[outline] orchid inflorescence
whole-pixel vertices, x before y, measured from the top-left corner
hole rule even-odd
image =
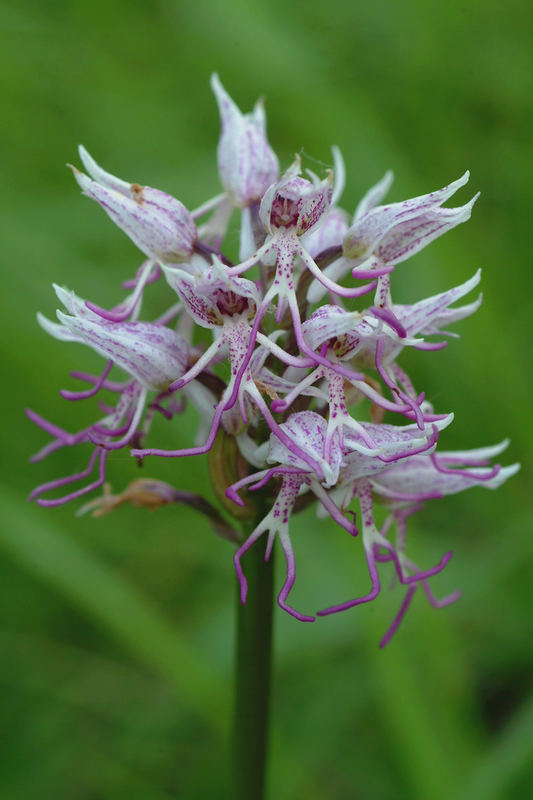
[[[430,337],[457,335],[444,329],[478,310],[482,296],[464,305],[453,305],[479,285],[481,271],[457,287],[409,305],[395,304],[391,294],[391,276],[397,265],[469,217],[476,198],[454,209],[442,205],[468,181],[468,173],[442,189],[403,202],[381,205],[393,179],[390,172],[362,198],[352,218],[338,206],[346,175],[340,151],[333,147],[333,167],[322,179],[308,169],[304,178],[299,156],[280,177],[277,158],[267,140],[263,104],[258,101],[252,113],[242,114],[214,74],[211,82],[223,125],[217,153],[223,192],[190,213],[179,200],[157,189],[123,181],[104,171],[82,146],[78,151],[87,174],[71,168],[84,194],[96,201],[146,256],[133,279],[123,285],[131,293],[113,310],[106,310],[58,286],[53,287],[65,310],[57,310],[58,323],[37,315],[42,328],[58,339],[86,344],[108,361],[101,375],[73,372],[89,389],[60,392],[70,402],[90,398],[103,391],[116,397],[114,404],[102,403],[100,419],[73,435],[28,409],[28,416],[52,438],[31,460],[38,461],[61,447],[85,444],[92,448],[85,470],[40,485],[29,496],[42,506],[59,506],[104,485],[104,495],[82,507],[99,515],[126,501],[151,507],[171,502],[187,502],[208,516],[219,534],[239,543],[234,558],[243,604],[248,590],[240,559],[266,533],[266,560],[277,536],[286,560],[286,577],[278,597],[279,606],[301,621],[314,621],[288,604],[296,572],[289,528],[290,516],[318,499],[319,514],[329,516],[352,536],[361,535],[371,583],[370,592],[318,612],[321,617],[374,599],[380,591],[379,564],[390,561],[407,594],[381,645],[391,638],[419,586],[435,608],[450,604],[459,592],[437,600],[428,582],[450,559],[451,551],[433,568],[421,569],[406,555],[406,520],[427,501],[477,485],[493,490],[519,469],[489,465],[508,443],[455,453],[437,450],[440,432],[452,422],[453,414],[438,414],[397,363],[403,349],[440,350],[447,342]],[[239,519],[257,513],[257,507],[239,495],[246,487],[270,509],[244,541],[212,503],[156,480],[137,480],[121,495],[112,495],[106,481],[106,460],[112,451],[128,447],[141,464],[147,456],[180,457],[210,453],[214,488],[227,510]],[[199,422],[193,446],[172,451],[145,444],[155,415],[178,418],[188,402],[197,409]],[[171,290],[171,304],[154,321],[140,321],[143,296],[149,285],[164,277]],[[223,251],[234,211],[241,215],[237,263],[232,262]],[[212,330],[213,342],[204,348],[199,345],[194,326]],[[384,507],[387,515],[379,529],[374,521],[374,502]],[[82,486],[50,500],[48,493],[73,484]],[[109,378],[113,366],[127,374],[125,381]],[[354,300],[370,295],[363,309],[353,309]],[[400,420],[405,424],[382,422],[386,411]],[[361,512],[357,517],[351,506],[356,498]]]

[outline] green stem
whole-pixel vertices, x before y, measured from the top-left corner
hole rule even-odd
[[[264,800],[269,711],[272,637],[273,587],[273,553],[268,563],[264,561],[264,549],[255,545],[243,556],[242,563],[248,582],[248,592],[245,606],[240,602],[240,593],[237,594],[237,636],[236,647],[233,774],[233,800]]]

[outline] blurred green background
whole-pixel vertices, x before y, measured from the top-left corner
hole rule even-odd
[[[270,139],[285,167],[297,150],[329,163],[331,143],[341,146],[349,175],[343,205],[349,209],[389,167],[395,170],[393,201],[429,191],[471,169],[471,182],[454,205],[481,191],[472,219],[399,268],[394,278],[395,300],[408,303],[466,280],[482,265],[484,302],[478,314],[457,326],[464,337],[439,353],[413,353],[402,362],[440,410],[457,412],[455,422],[441,438],[445,449],[473,447],[513,438],[503,462],[522,461],[523,471],[495,494],[480,489],[431,504],[410,526],[410,552],[421,565],[430,565],[451,547],[456,556],[434,586],[442,595],[461,585],[464,597],[454,607],[435,612],[418,596],[394,641],[383,653],[377,646],[400,602],[400,593],[384,591],[377,603],[306,626],[276,611],[276,657],[270,797],[277,800],[381,800],[397,798],[448,800],[516,800],[533,796],[532,568],[533,554],[528,459],[532,443],[529,333],[531,316],[532,102],[532,11],[528,0],[503,3],[410,0],[359,4],[340,0],[261,4],[107,0],[14,0],[0,4],[3,185],[1,215],[4,283],[1,297],[4,353],[1,568],[1,798],[8,800],[149,800],[226,798],[235,583],[230,545],[214,536],[202,519],[185,509],[137,510],[126,507],[103,519],[75,518],[76,504],[49,511],[25,504],[33,485],[79,468],[85,454],[73,448],[32,467],[26,459],[48,439],[22,415],[24,405],[74,431],[91,420],[94,406],[62,402],[56,390],[74,385],[68,370],[102,367],[96,355],[48,338],[34,323],[37,309],[52,317],[56,306],[52,280],[106,306],[123,297],[119,285],[141,263],[137,250],[94,204],[81,197],[64,162],[76,162],[79,141],[108,169],[121,177],[165,189],[191,207],[220,191],[214,158],[220,123],[207,79],[214,69],[244,111],[262,94],[266,96]],[[367,584],[360,543],[310,513],[297,518],[293,529],[299,574],[293,601],[308,612],[349,596]],[[200,458],[184,463],[152,460],[144,473],[199,492],[206,483],[205,462]],[[139,474],[126,452],[112,457],[108,476],[117,490]],[[187,443],[187,417],[183,429],[158,427],[160,442]]]

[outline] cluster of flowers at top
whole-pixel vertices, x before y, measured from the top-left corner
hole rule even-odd
[[[108,311],[56,285],[55,290],[65,310],[57,310],[58,323],[39,315],[40,326],[57,339],[84,343],[108,360],[102,374],[71,373],[90,387],[83,391],[61,391],[63,398],[76,402],[103,391],[116,396],[115,404],[100,403],[102,417],[77,433],[70,433],[29,410],[27,415],[53,438],[32,460],[37,461],[63,446],[89,444],[91,453],[85,470],[39,485],[30,497],[42,506],[56,506],[88,493],[105,482],[106,459],[112,451],[127,447],[140,461],[147,456],[180,457],[208,453],[221,437],[230,438],[245,468],[224,491],[236,510],[244,504],[240,490],[261,491],[272,507],[238,549],[234,557],[243,603],[248,589],[240,558],[266,533],[266,559],[277,535],[286,560],[286,577],[278,597],[279,606],[301,621],[313,621],[288,604],[296,573],[289,529],[290,514],[317,498],[322,511],[353,536],[361,535],[371,583],[370,592],[318,612],[322,616],[372,600],[380,591],[379,565],[390,560],[407,593],[382,645],[392,637],[418,586],[436,608],[451,603],[458,593],[437,600],[428,580],[443,569],[451,553],[430,569],[419,569],[406,554],[406,519],[427,501],[477,485],[495,489],[519,468],[489,463],[508,443],[462,452],[438,452],[438,436],[454,416],[436,412],[397,363],[403,349],[440,350],[447,342],[430,337],[457,335],[442,329],[474,313],[482,297],[463,305],[453,305],[478,286],[480,271],[461,285],[406,306],[392,301],[391,276],[397,265],[469,217],[476,197],[458,208],[443,205],[468,179],[468,173],[442,189],[398,203],[382,204],[393,178],[390,172],[362,198],[352,218],[338,206],[346,174],[340,152],[333,147],[334,167],[322,179],[308,169],[303,177],[299,158],[280,176],[277,158],[267,140],[262,102],[249,114],[242,114],[214,74],[212,86],[220,112],[222,130],[217,153],[223,192],[190,213],[181,202],[160,190],[124,181],[104,171],[81,146],[79,153],[87,174],[71,168],[84,194],[96,201],[146,256],[133,279],[123,284],[131,293],[114,309]],[[186,449],[169,450],[146,446],[151,423],[157,413],[170,420],[182,412],[188,400],[197,409],[199,422],[194,443]],[[145,288],[164,276],[172,292],[172,304],[154,321],[139,321]],[[185,495],[158,481],[141,481],[143,497],[149,495],[151,505],[184,500]],[[232,263],[222,251],[231,217],[237,209],[240,219],[238,263]],[[194,495],[185,498],[217,521],[218,531],[232,539],[220,513]],[[121,502],[106,493],[85,507],[101,512]],[[212,331],[213,342],[203,349],[195,337],[195,325]],[[378,529],[373,518],[375,501],[386,507],[385,523]],[[72,484],[82,486],[50,500],[48,493]],[[119,382],[108,375],[114,365],[128,376]],[[364,309],[352,309],[354,299],[370,296]],[[356,497],[361,510],[357,517],[350,507]],[[389,411],[394,424],[382,420]]]

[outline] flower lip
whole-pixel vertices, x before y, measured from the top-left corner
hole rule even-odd
[[[304,411],[291,414],[286,421],[280,427],[297,446],[292,448],[281,442],[279,438],[272,434],[269,443],[269,451],[267,462],[272,463],[276,462],[289,467],[302,467],[302,473],[309,473],[309,465],[303,462],[298,452],[298,447],[307,453],[311,453],[313,458],[319,463],[324,473],[324,485],[330,486],[336,484],[343,458],[341,449],[336,440],[333,445],[328,459],[324,459],[324,446],[326,435],[327,424],[325,419],[314,411]]]

